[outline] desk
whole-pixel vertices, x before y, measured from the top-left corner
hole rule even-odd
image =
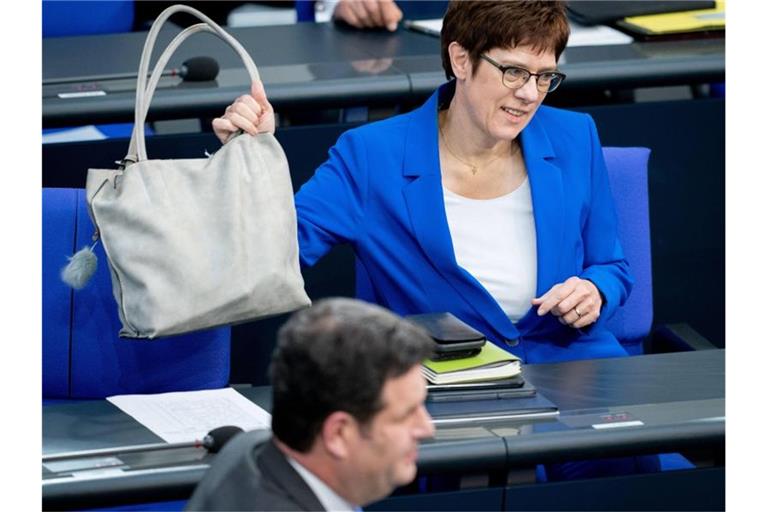
[[[296,25],[236,28],[228,29],[245,47],[258,65],[270,99],[277,112],[294,109],[341,107],[358,105],[399,104],[412,105],[421,101],[445,80],[440,59],[440,43],[438,38],[400,28],[395,33],[339,29],[329,24],[302,23]],[[135,80],[111,80],[93,84],[89,77],[137,72],[145,32],[43,39],[43,81],[78,78],[91,84],[43,86],[43,127],[133,121]],[[669,42],[649,42],[624,45],[567,48],[561,59],[561,67],[568,77],[561,91],[577,90],[706,83],[723,80],[725,75],[724,39],[710,39]],[[211,34],[200,34],[188,40],[171,59],[168,67],[179,67],[187,58],[204,55],[215,57],[222,69],[216,82],[180,83],[178,79],[164,79],[155,96],[150,113],[152,119],[215,117],[236,97],[248,90],[248,77],[236,54],[224,43]],[[62,99],[56,94],[74,87],[104,89],[104,96]],[[177,31],[167,28],[160,32],[157,49],[168,43]]]
[[[597,457],[605,457],[696,449],[713,457],[716,467],[652,475],[654,479],[686,477],[694,486],[700,473],[709,486],[696,492],[706,498],[724,496],[724,350],[640,356],[627,358],[525,366],[525,375],[542,393],[561,408],[558,420],[536,421],[529,420],[475,423],[438,429],[435,439],[422,443],[418,462],[419,474],[474,473],[502,474],[502,483],[466,491],[465,499],[482,495],[488,509],[504,509],[502,493],[529,492],[532,487],[545,490],[546,486],[507,486],[506,475],[509,471],[539,463]],[[73,508],[168,499],[186,499],[214,456],[190,449],[138,454],[127,463],[138,469],[120,475],[88,480],[43,477],[44,509]],[[47,406],[43,411],[43,454],[77,450],[161,442],[159,438],[106,401],[88,401],[80,403]],[[378,504],[379,508],[441,507],[438,495],[395,496]],[[599,429],[591,426],[622,414],[643,423],[639,426]],[[269,387],[240,388],[243,394],[266,408],[270,407]],[[611,502],[611,508],[621,508],[623,504]],[[452,497],[454,509],[462,505]],[[718,504],[710,501],[709,507],[718,508]]]

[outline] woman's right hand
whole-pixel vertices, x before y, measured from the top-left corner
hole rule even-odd
[[[226,108],[223,117],[215,118],[212,122],[213,131],[223,145],[239,130],[254,135],[261,133],[275,133],[275,118],[273,108],[267,99],[263,85],[260,81],[254,81],[251,86],[251,94],[238,97],[233,103]]]

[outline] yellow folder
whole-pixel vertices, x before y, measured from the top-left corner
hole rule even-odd
[[[619,25],[630,30],[650,35],[658,35],[717,30],[725,29],[725,0],[717,0],[714,8],[708,9],[629,17],[619,22]]]

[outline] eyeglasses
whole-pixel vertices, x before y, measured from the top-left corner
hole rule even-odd
[[[500,64],[484,54],[479,56],[498,69],[502,72],[502,83],[507,87],[511,89],[517,89],[524,86],[532,76],[536,78],[536,84],[538,91],[545,93],[552,92],[559,86],[566,77],[564,73],[550,71],[539,73],[533,73],[523,68],[515,66],[505,66]]]

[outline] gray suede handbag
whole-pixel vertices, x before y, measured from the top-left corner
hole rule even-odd
[[[175,5],[160,13],[147,35],[138,72],[134,128],[127,156],[118,170],[89,169],[86,188],[89,212],[108,259],[114,293],[122,326],[120,337],[153,338],[253,320],[310,306],[299,267],[296,216],[288,164],[283,150],[272,134],[238,135],[208,159],[151,160],[147,157],[144,134],[144,124],[153,93],[172,53],[189,35],[204,31],[217,35],[236,50],[253,80],[260,78],[255,64],[240,43],[202,13],[185,5]],[[147,83],[151,53],[162,24],[176,12],[188,12],[203,21],[180,32],[160,56]]]

